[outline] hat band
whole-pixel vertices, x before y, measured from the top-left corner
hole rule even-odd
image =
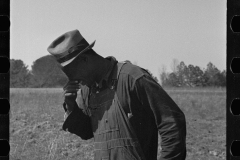
[[[76,46],[73,46],[66,51],[69,53],[69,54],[63,57],[57,59],[58,62],[62,64],[62,63],[73,59],[74,58],[80,53],[89,46],[88,42],[83,38]]]

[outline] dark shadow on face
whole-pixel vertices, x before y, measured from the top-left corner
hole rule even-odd
[[[82,85],[85,85],[90,86],[94,84],[96,80],[97,73],[99,72],[98,70],[99,62],[100,64],[99,57],[101,56],[99,56],[91,49],[87,51],[76,57],[71,63],[67,65],[62,68],[63,72],[66,74],[69,79],[70,80],[74,80],[83,81]]]
[[[67,65],[62,68],[63,72],[66,74],[70,81],[71,80],[80,80],[86,76],[87,75],[86,64],[87,66],[86,61],[87,63],[86,58],[86,57],[81,56],[77,56],[71,63]]]

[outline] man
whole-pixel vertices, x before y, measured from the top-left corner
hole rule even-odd
[[[104,58],[95,52],[92,48],[94,46],[95,40],[90,46],[77,29],[64,34],[56,39],[47,49],[57,60],[61,64],[63,72],[68,76],[69,81],[64,87],[65,98],[63,106],[66,112],[66,119],[63,125],[63,129],[75,134],[79,136],[83,139],[89,139],[93,137],[95,145],[94,152],[95,160],[156,160],[158,147],[158,131],[161,137],[161,156],[160,160],[184,160],[186,156],[186,123],[184,114],[169,96],[155,80],[150,75],[147,71],[128,62],[120,63],[113,57]]]

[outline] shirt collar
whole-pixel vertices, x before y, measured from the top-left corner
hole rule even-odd
[[[101,88],[102,88],[103,82],[105,82],[103,81],[108,82],[110,74],[111,74],[114,68],[114,67],[117,63],[117,61],[115,57],[110,56],[105,58],[105,59],[109,60],[111,64],[110,67],[107,72],[102,78],[98,84],[96,82],[96,87]]]

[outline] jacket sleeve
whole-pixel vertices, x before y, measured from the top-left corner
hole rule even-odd
[[[134,89],[133,89],[137,96],[140,101],[146,109],[148,109],[153,112],[158,131],[161,137],[161,156],[160,160],[184,160],[186,156],[186,123],[184,114],[177,105],[163,89],[159,84],[148,75],[144,75],[135,81]]]
[[[74,99],[73,103],[71,103],[73,109],[71,112],[67,112],[66,105],[68,104],[64,103],[63,105],[64,109],[67,114],[67,117],[64,122],[63,127],[62,125],[63,130],[67,131],[73,134],[75,134],[85,140],[89,139],[93,137],[92,127],[91,124],[91,120],[89,116],[86,113],[84,109],[84,107],[80,106],[79,107],[77,103]],[[80,97],[83,98],[83,96]],[[78,103],[81,104],[83,103]],[[85,91],[84,93],[86,93]],[[87,97],[87,94],[86,95]]]

